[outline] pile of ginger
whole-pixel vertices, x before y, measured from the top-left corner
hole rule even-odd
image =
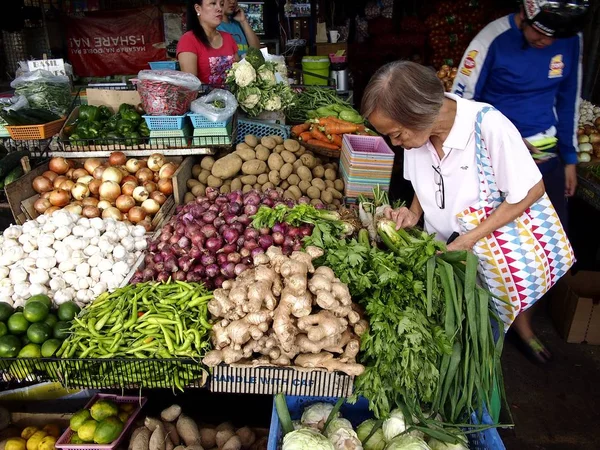
[[[254,258],[254,268],[243,272],[235,280],[226,280],[221,288],[214,291],[214,298],[208,303],[208,310],[217,321],[212,330],[213,349],[202,359],[205,365],[213,367],[222,363],[260,366],[265,365],[287,366],[293,365],[305,368],[322,368],[331,371],[340,371],[352,376],[359,376],[364,370],[364,366],[355,362],[360,346],[360,336],[367,331],[368,325],[359,306],[353,303],[347,286],[338,279],[330,268],[323,266],[315,269],[312,261],[324,253],[317,247],[307,247],[305,251],[294,251],[289,257],[284,255],[279,247],[274,246]]]

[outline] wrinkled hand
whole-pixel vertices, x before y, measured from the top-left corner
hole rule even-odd
[[[565,197],[572,197],[575,193],[577,185],[577,179],[576,164],[570,164],[565,166]]]
[[[396,229],[405,228],[410,228],[416,226],[420,218],[406,207],[402,207],[395,210],[391,208],[387,208],[384,212],[385,217],[395,222],[396,224]]]
[[[447,247],[447,251],[459,251],[464,250],[471,251],[476,242],[467,234],[463,234],[465,235],[461,235],[457,238],[451,243]]]
[[[247,21],[244,10],[241,8],[239,8],[236,13],[233,17],[234,20],[240,23],[243,23]]]
[[[540,150],[531,144],[525,139],[523,139],[524,142],[530,153],[534,154],[538,154],[542,153]],[[540,164],[544,162],[544,160],[539,160],[541,159],[534,158],[534,162],[537,164]]]

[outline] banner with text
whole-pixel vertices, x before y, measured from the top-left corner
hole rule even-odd
[[[140,70],[149,68],[148,62],[166,60],[166,54],[160,9],[155,6],[133,10],[93,13],[83,18],[68,18],[67,25],[68,56],[76,74],[80,76],[92,76],[99,77],[113,75],[122,75],[137,74]]]

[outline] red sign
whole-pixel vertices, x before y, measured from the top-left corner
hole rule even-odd
[[[93,76],[98,77],[114,75],[124,75],[137,74],[140,70],[148,68],[148,62],[166,60],[166,54],[160,10],[156,6],[131,10],[91,13],[83,18],[69,18],[66,25],[69,60],[73,66],[76,74],[80,76]]]

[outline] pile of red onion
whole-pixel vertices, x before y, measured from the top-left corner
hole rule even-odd
[[[131,284],[153,280],[166,281],[170,278],[181,281],[202,282],[210,289],[221,287],[224,280],[234,278],[245,270],[252,267],[253,257],[265,251],[272,245],[280,246],[285,255],[302,248],[302,239],[312,233],[312,225],[293,227],[286,224],[277,224],[271,228],[255,229],[250,226],[253,216],[261,205],[272,207],[282,203],[294,207],[294,202],[288,199],[283,199],[278,191],[273,189],[263,193],[253,190],[244,194],[240,191],[235,191],[228,194],[219,194],[218,190],[208,187],[204,197],[200,197],[194,202],[178,207],[176,215],[162,228],[160,235],[149,243],[144,268],[135,272]]]

